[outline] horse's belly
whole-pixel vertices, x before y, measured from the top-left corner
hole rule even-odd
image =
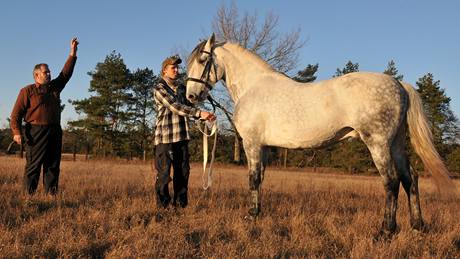
[[[293,130],[283,127],[279,127],[274,130],[269,130],[265,136],[265,145],[273,146],[277,146],[287,148],[312,148],[324,146],[331,144],[338,141],[347,134],[353,130],[352,128],[348,127],[340,127],[332,126],[330,127],[298,128]]]

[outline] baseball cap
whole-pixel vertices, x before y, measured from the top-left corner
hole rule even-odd
[[[168,57],[163,61],[162,66],[162,71],[164,70],[167,65],[174,65],[181,64],[182,62],[182,61],[178,55],[175,55]]]

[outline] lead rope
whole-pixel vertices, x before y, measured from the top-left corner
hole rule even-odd
[[[199,130],[203,135],[203,165],[202,182],[202,186],[205,191],[212,185],[212,168],[215,156],[216,145],[217,141],[217,121],[212,122],[199,122],[197,125]],[[208,159],[208,137],[213,136],[214,134],[214,140],[213,147],[211,153],[211,159],[207,173],[206,172],[207,165]],[[208,135],[208,123],[210,124],[211,131]],[[204,125],[202,130],[201,125]]]

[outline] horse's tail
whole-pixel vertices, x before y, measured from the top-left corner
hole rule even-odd
[[[424,110],[421,99],[416,90],[408,83],[400,82],[408,94],[409,98],[409,108],[407,112],[407,120],[410,138],[413,147],[415,151],[421,159],[425,167],[425,171],[430,172],[439,191],[451,193],[457,193],[454,185],[450,178],[449,172],[441,159],[440,155],[434,147],[432,134]]]

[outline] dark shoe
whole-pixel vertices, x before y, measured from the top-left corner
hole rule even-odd
[[[170,202],[170,200],[168,199],[162,199],[157,197],[156,202],[156,207],[159,209],[166,209],[168,206]]]
[[[45,192],[47,195],[56,196],[58,192],[58,191],[57,187],[52,187],[48,188]]]
[[[186,208],[187,206],[187,202],[185,201],[186,202],[182,201],[179,201],[178,204],[179,207],[182,208]],[[174,206],[177,207],[175,202]]]

